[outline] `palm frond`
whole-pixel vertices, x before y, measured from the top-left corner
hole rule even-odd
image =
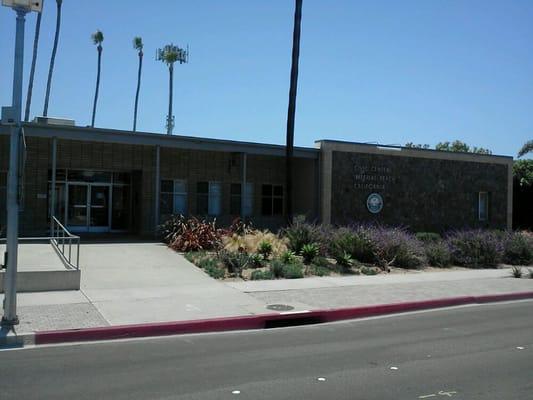
[[[518,153],[518,157],[521,157],[528,153],[533,152],[533,140],[529,140],[524,144]]]
[[[133,45],[134,49],[138,50],[139,51],[143,50],[143,46],[142,38],[138,36],[135,36],[133,40]]]
[[[96,31],[96,32],[91,35],[92,40],[95,45],[99,45],[100,44],[104,41],[104,37],[103,33],[99,30]]]

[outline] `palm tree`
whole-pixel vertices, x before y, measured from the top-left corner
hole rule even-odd
[[[54,41],[52,53],[50,61],[49,71],[48,75],[46,92],[44,105],[43,116],[47,116],[51,85],[52,77],[54,66],[57,49],[59,37],[61,17],[61,12],[62,0],[56,0],[57,10],[56,25]]]
[[[134,113],[133,131],[136,132],[137,116],[138,104],[140,88],[141,80],[142,65],[143,55],[143,43],[141,37],[135,37],[133,40],[133,46],[138,52],[139,62],[138,69],[137,86],[135,98]]]
[[[103,33],[99,30],[91,35],[92,40],[95,45],[97,45],[98,56],[97,73],[96,86],[93,106],[92,117],[91,127],[94,127],[95,120],[96,108],[98,97],[99,88],[100,80],[101,65],[102,45],[101,45],[104,39]]]
[[[172,134],[173,124],[172,108],[173,96],[173,69],[174,63],[180,59],[180,49],[172,44],[170,45],[166,45],[159,55],[159,59],[165,63],[166,63],[169,69],[169,104],[167,120],[167,134]]]
[[[38,46],[40,31],[42,12],[40,12],[37,16],[35,32],[33,47],[33,51],[31,67],[26,100],[25,114],[24,121],[28,122],[30,112],[31,102],[33,87],[34,78],[37,56],[38,50]],[[44,6],[44,0],[42,0],[42,6]]]
[[[294,144],[294,131],[296,104],[298,74],[301,24],[302,10],[302,0],[295,0],[295,7],[293,35],[292,59],[289,98],[288,112],[287,119],[286,148],[286,209],[286,213],[289,223],[292,223],[292,216],[293,212],[292,207],[292,164]]]
[[[528,153],[533,152],[533,140],[529,140],[524,144],[518,153],[518,157],[521,157]]]

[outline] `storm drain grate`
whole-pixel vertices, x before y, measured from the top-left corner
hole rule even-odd
[[[289,305],[283,304],[273,304],[265,306],[267,309],[275,311],[289,311],[294,309],[294,307]]]

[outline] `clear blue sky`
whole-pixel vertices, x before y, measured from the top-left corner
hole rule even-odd
[[[322,138],[389,144],[426,143],[433,145],[440,141],[460,139],[472,145],[487,147],[497,154],[514,155],[525,141],[533,138],[533,0],[406,0],[400,1],[304,0],[299,85],[295,137],[296,145],[313,146],[314,140]],[[290,0],[212,0],[92,1],[64,0],[62,26],[50,104],[49,115],[73,118],[81,126],[90,123],[96,71],[96,50],[90,39],[91,33],[100,28],[105,34],[101,87],[96,126],[131,130],[137,65],[137,56],[131,45],[133,36],[141,35],[146,44],[138,128],[144,131],[163,132],[168,99],[168,69],[154,59],[156,48],[170,42],[191,47],[190,64],[176,66],[174,94],[175,134],[275,143],[284,143],[288,95],[294,1]],[[32,112],[32,116],[41,114],[56,17],[55,0],[45,0]],[[0,105],[10,104],[15,20],[12,10],[0,8]],[[25,90],[27,85],[36,15],[27,18]]]

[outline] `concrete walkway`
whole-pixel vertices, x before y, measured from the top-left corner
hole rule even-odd
[[[264,311],[263,303],[240,291],[225,285],[211,278],[180,255],[160,243],[130,243],[126,244],[87,244],[82,246],[81,258],[82,272],[82,291],[108,322],[112,325],[208,318],[223,316],[233,316]]]
[[[65,266],[50,243],[46,242],[40,243],[27,243],[21,242],[18,247],[18,271],[38,271],[65,270]],[[0,243],[0,254],[2,258],[5,251],[5,243]]]

